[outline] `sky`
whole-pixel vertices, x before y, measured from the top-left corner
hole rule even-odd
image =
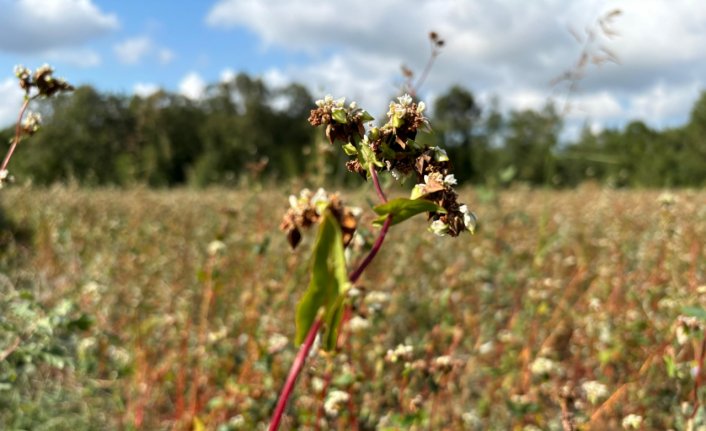
[[[358,0],[315,1],[311,0],[182,0],[173,2],[121,0],[0,0],[0,127],[13,123],[22,95],[12,71],[17,63],[33,68],[49,62],[59,75],[75,85],[88,84],[107,92],[147,96],[161,87],[198,100],[205,87],[242,71],[261,78],[274,89],[295,81],[306,85],[316,99],[328,94],[354,100],[374,114],[386,111],[388,100],[400,90],[402,63],[419,74],[430,56],[428,33],[435,30],[446,42],[419,94],[422,99],[432,100],[456,84],[471,90],[483,107],[498,99],[501,110],[540,109],[552,99],[564,113],[569,135],[585,125],[596,131],[639,119],[656,128],[675,127],[688,121],[689,111],[706,84],[706,2],[702,0],[377,0],[373,2]],[[584,48],[594,56],[612,55],[615,61],[587,65],[574,91],[568,93],[566,85],[551,85],[552,80],[576,64]],[[616,8],[622,12],[613,18],[606,34],[598,24],[598,19]],[[595,38],[589,40],[587,30],[592,28]]]

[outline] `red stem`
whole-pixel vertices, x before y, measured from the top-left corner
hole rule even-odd
[[[17,146],[20,141],[21,129],[21,122],[25,112],[28,106],[30,101],[30,97],[25,97],[23,105],[21,107],[17,121],[15,135],[13,142],[5,157],[1,167],[0,166],[0,171],[4,171],[7,167],[12,156]]]
[[[274,431],[278,430],[280,424],[289,399],[293,392],[296,381],[303,367],[323,322],[320,318],[315,320],[308,332],[305,341],[301,346],[293,363],[284,386],[281,392],[270,423],[269,431]],[[349,276],[350,283],[355,283],[369,264],[370,264],[380,249],[393,219],[391,213],[386,219],[378,236],[373,246],[368,254],[355,270]],[[384,203],[387,200],[380,186],[379,179],[373,165],[371,163],[370,170],[377,194]]]
[[[276,431],[279,427],[285,409],[288,401],[293,391],[297,378],[301,371],[305,363],[307,357],[322,324],[322,319],[316,319],[309,331],[304,342],[301,346],[293,363],[281,394],[271,420],[269,431]]]

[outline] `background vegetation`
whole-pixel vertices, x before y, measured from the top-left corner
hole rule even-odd
[[[703,396],[691,374],[698,359],[703,329],[679,323],[685,306],[705,307],[706,284],[706,209],[704,192],[620,191],[585,185],[574,191],[554,191],[517,188],[497,193],[484,187],[459,192],[481,215],[477,236],[454,241],[420,233],[426,222],[412,221],[392,231],[387,245],[361,282],[365,298],[357,314],[365,319],[349,324],[342,353],[334,357],[317,356],[309,360],[290,407],[284,429],[389,429],[561,429],[563,397],[576,397],[572,413],[583,428],[618,429],[628,413],[643,416],[642,429],[685,429],[694,405],[694,391]],[[299,190],[297,180],[287,187],[159,191],[135,188],[128,191],[55,187],[41,190],[17,187],[4,191],[0,294],[0,332],[21,338],[2,340],[2,346],[16,346],[0,363],[0,428],[11,430],[172,429],[263,430],[294,355],[293,302],[307,285],[306,257],[313,238],[306,238],[302,250],[292,254],[276,227],[288,193]],[[337,417],[321,410],[325,382],[330,390],[350,393],[350,402]],[[370,189],[347,193],[348,201],[366,208]],[[402,343],[413,348],[393,362],[389,352]]]
[[[46,119],[42,133],[23,144],[13,163],[12,173],[21,181],[31,180],[36,184],[73,181],[88,185],[126,185],[143,184],[154,186],[234,184],[245,179],[287,180],[304,177],[315,182],[325,175],[327,184],[347,182],[342,164],[335,160],[339,155],[305,122],[314,100],[304,87],[295,83],[280,89],[270,89],[260,79],[241,74],[229,81],[210,86],[204,99],[197,101],[162,91],[147,97],[102,94],[87,85],[40,107]],[[562,116],[551,103],[541,110],[514,111],[503,115],[495,103],[481,107],[468,88],[453,87],[431,103],[434,134],[423,138],[434,141],[449,151],[459,180],[477,184],[506,185],[513,181],[556,187],[574,186],[586,180],[594,180],[611,186],[666,187],[702,186],[706,184],[706,93],[695,103],[688,123],[680,127],[658,131],[639,121],[631,122],[622,129],[608,129],[594,134],[587,126],[576,141],[568,142],[562,139]],[[0,132],[0,139],[9,140],[14,130],[10,128]]]

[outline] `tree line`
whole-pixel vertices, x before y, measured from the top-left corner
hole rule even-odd
[[[161,91],[147,97],[104,94],[89,86],[78,87],[72,94],[54,99],[39,107],[45,119],[42,132],[23,142],[11,168],[16,178],[42,185],[65,181],[77,181],[83,184],[128,186],[138,184],[160,187],[184,185],[234,184],[244,180],[284,181],[296,177],[328,176],[328,181],[345,182],[347,177],[331,159],[346,156],[329,144],[306,121],[315,100],[304,86],[294,83],[283,88],[271,89],[262,80],[241,73],[231,80],[209,86],[203,98],[195,101],[177,94]],[[446,149],[454,161],[456,176],[460,181],[501,186],[516,182],[555,187],[568,187],[590,180],[618,187],[697,187],[706,185],[706,91],[693,106],[688,123],[680,127],[656,131],[641,121],[634,121],[619,129],[608,129],[594,134],[587,126],[573,142],[561,142],[562,117],[551,103],[538,110],[520,110],[502,114],[494,102],[481,107],[470,90],[455,85],[433,102],[431,121],[434,132],[418,138]],[[0,135],[7,143],[15,130],[9,126]]]

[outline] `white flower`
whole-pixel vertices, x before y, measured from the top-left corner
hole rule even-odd
[[[41,123],[41,114],[34,112],[29,112],[26,116],[22,122],[22,125],[24,129],[32,132],[36,132],[38,130]]]
[[[425,103],[420,101],[417,106],[417,110],[416,110],[418,114],[422,114],[426,107]]]
[[[444,185],[453,186],[453,185],[457,185],[457,181],[454,174],[448,174],[450,175],[446,175],[443,180]]]
[[[318,214],[322,214],[323,212],[329,204],[330,200],[328,195],[323,188],[319,188],[311,199],[311,204],[315,207]]]
[[[530,370],[533,375],[538,376],[543,376],[551,374],[556,368],[556,364],[552,359],[541,357],[539,357],[534,360],[530,366]]]
[[[370,327],[370,324],[368,320],[360,316],[356,315],[348,321],[349,329],[354,333],[359,333]]]
[[[629,414],[623,418],[622,423],[622,427],[625,429],[637,429],[640,427],[643,420],[642,416],[634,414]]]
[[[242,414],[237,414],[237,415],[230,418],[228,422],[228,426],[232,428],[239,428],[245,425],[245,419]]]
[[[0,182],[6,180],[9,176],[9,171],[6,169],[2,169],[4,170],[0,170]]]
[[[390,296],[388,293],[379,291],[372,291],[367,294],[365,298],[365,303],[369,306],[374,309],[380,309],[384,305],[389,302]]]
[[[434,220],[430,225],[428,230],[438,236],[445,236],[449,229],[449,227],[447,224],[440,220]]]
[[[477,225],[477,218],[474,213],[469,211],[467,205],[464,204],[459,207],[459,211],[463,214],[463,219],[465,227],[473,234]]]
[[[400,358],[407,359],[410,357],[413,351],[413,346],[400,344],[393,350],[391,349],[386,352],[385,359],[387,361],[393,363],[397,362]]]
[[[446,151],[443,149],[439,147],[430,147],[430,149],[434,151],[434,160],[438,162],[449,161],[449,158]]]
[[[345,102],[345,97],[336,100],[335,101],[331,95],[327,95],[322,99],[318,100],[315,102],[316,106],[321,108],[322,107],[328,106],[335,107],[343,107],[343,106]]]
[[[601,399],[607,397],[609,394],[607,386],[597,381],[587,381],[582,384],[582,388],[586,394],[587,399],[590,403],[595,404]]]
[[[223,242],[218,240],[213,240],[215,241],[210,242],[207,248],[207,251],[210,256],[215,256],[219,254],[225,250],[226,248],[225,244]]]
[[[404,94],[404,95],[397,98],[401,106],[405,107],[411,104],[413,101],[412,97],[408,94]]]
[[[289,341],[287,337],[283,335],[278,333],[274,333],[269,337],[267,341],[268,347],[268,353],[273,354],[282,351],[287,345]]]
[[[434,363],[437,367],[442,368],[449,368],[453,365],[452,358],[448,355],[443,355],[436,358],[435,357]]]
[[[338,390],[334,390],[329,393],[324,403],[324,409],[326,413],[331,416],[336,416],[340,412],[341,404],[349,400],[349,394],[345,392]]]

